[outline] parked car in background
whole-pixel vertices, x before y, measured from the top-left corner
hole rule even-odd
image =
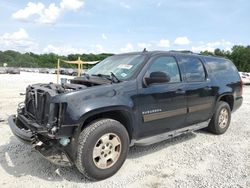
[[[67,70],[67,75],[73,75],[74,71],[74,69],[70,69],[72,68],[68,69]]]
[[[39,73],[49,73],[49,69],[47,68],[40,68],[39,71]]]
[[[34,68],[33,67],[32,72],[37,73],[39,73],[39,69],[38,68]]]
[[[0,67],[0,74],[6,74],[7,72],[6,68],[4,67]]]
[[[12,74],[20,74],[20,68],[13,67],[9,67],[8,69],[7,67],[7,73]]]
[[[78,70],[77,69],[73,69],[72,77],[73,76],[77,76],[78,74]]]
[[[243,72],[239,72],[241,79],[243,83],[243,84],[248,85],[246,84],[250,84],[250,73]]]
[[[48,73],[51,74],[55,74],[55,69],[48,69]]]
[[[67,72],[65,68],[61,68],[60,70],[60,74],[65,75],[66,75]]]

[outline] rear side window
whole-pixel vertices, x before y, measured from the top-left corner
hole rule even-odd
[[[186,81],[189,82],[201,82],[205,80],[205,73],[203,65],[199,58],[192,57],[182,57],[180,58],[181,62],[181,66],[186,78]]]
[[[204,58],[206,62],[206,63],[209,68],[211,72],[220,72],[222,73],[226,71],[226,72],[229,71],[237,71],[236,67],[230,62],[228,60],[224,59],[222,59],[206,57],[207,58]]]

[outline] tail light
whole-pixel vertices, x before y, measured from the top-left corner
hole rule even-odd
[[[240,83],[240,96],[244,95],[243,94],[243,83],[241,78]]]

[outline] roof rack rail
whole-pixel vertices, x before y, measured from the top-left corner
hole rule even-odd
[[[194,54],[192,51],[186,50],[170,50],[170,52],[176,52],[185,53]]]
[[[198,55],[205,56],[213,57],[222,58],[228,59],[229,58],[225,56],[221,56],[213,54],[206,54],[198,53]]]
[[[181,51],[176,50],[172,50],[169,52],[176,52],[190,54],[199,55],[203,56],[202,55],[206,55],[201,53],[200,52],[198,53],[187,50],[179,50]],[[209,54],[205,56],[221,57],[222,56],[211,55],[213,54]]]

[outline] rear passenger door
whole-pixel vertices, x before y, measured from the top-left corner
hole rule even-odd
[[[187,125],[204,121],[210,118],[214,104],[214,96],[211,85],[211,80],[208,78],[206,69],[205,68],[202,61],[199,57],[189,56],[184,56],[184,55],[179,57],[179,59],[180,67],[184,77],[186,88],[186,92],[188,112],[185,124]]]

